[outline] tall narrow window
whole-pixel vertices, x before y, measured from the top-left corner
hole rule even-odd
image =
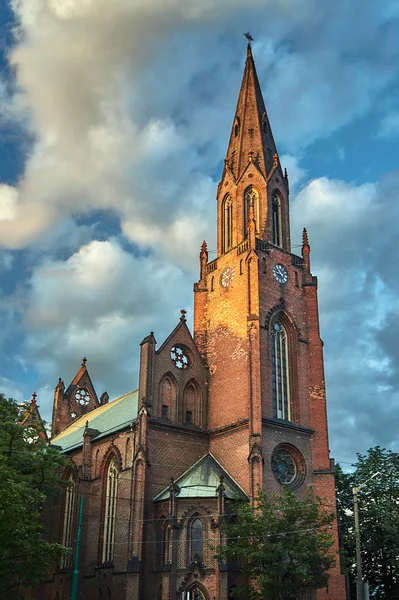
[[[61,542],[64,547],[71,549],[73,540],[72,538],[73,532],[73,525],[75,508],[76,492],[76,481],[73,475],[71,474],[67,482],[65,493],[64,512],[63,521],[62,540]],[[62,558],[61,568],[65,568],[72,565],[72,556]]]
[[[287,334],[283,325],[280,321],[276,321],[273,326],[272,333],[272,391],[274,416],[280,419],[290,420],[290,396],[289,373],[289,364],[288,351]]]
[[[223,252],[226,252],[232,248],[232,200],[230,196],[225,198],[223,205]]]
[[[195,518],[191,525],[191,560],[197,562],[202,563],[203,555],[203,524],[201,519]]]
[[[272,228],[273,244],[281,247],[281,237],[282,239],[281,230],[281,202],[279,194],[276,192],[274,192],[272,198]]]
[[[116,505],[118,481],[118,464],[116,458],[112,458],[109,464],[107,472],[105,508],[104,529],[102,562],[112,562],[114,554],[115,524],[116,522]]]
[[[256,230],[257,234],[259,231],[259,194],[257,190],[251,186],[245,191],[244,202],[244,227],[245,235],[247,235],[248,220],[249,216],[249,211],[251,204],[253,205]]]

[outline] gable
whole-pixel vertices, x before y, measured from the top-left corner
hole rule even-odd
[[[176,494],[178,498],[207,498],[218,497],[217,488],[220,484],[221,477],[223,477],[223,483],[225,490],[225,496],[228,498],[235,498],[239,497],[245,499],[248,497],[239,485],[227,472],[218,461],[214,458],[212,454],[207,454],[198,461],[184,473],[174,482],[181,490]],[[154,502],[167,500],[170,494],[168,486],[159,494],[154,498]]]

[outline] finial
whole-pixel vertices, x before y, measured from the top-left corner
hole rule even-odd
[[[85,426],[87,429],[89,425],[89,421],[87,419],[86,422]]]
[[[309,246],[309,242],[308,237],[307,230],[305,227],[303,230],[303,245]]]
[[[185,322],[186,320],[186,312],[188,312],[184,309],[181,309],[181,314],[180,321]]]
[[[63,378],[59,377],[58,382],[60,385],[62,383],[62,379]]]
[[[83,357],[82,361],[82,365],[80,366],[84,367],[86,366],[87,358],[85,357]]]
[[[284,176],[287,180],[288,177],[288,174],[287,169],[285,166],[284,172]]]
[[[207,244],[205,240],[203,240],[201,247],[202,252],[206,252],[207,250]]]
[[[36,401],[37,395],[35,391],[32,395],[31,402],[32,404],[36,404]]]
[[[279,163],[279,158],[276,152],[273,156],[273,163],[275,167],[277,167]]]
[[[254,154],[253,150],[251,150],[248,152],[248,156],[249,162],[253,163],[251,162],[253,162],[253,158]]]

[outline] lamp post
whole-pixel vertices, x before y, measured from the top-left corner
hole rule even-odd
[[[357,600],[364,600],[363,587],[362,563],[361,554],[360,531],[359,523],[358,502],[358,494],[361,489],[371,480],[375,477],[381,473],[376,472],[368,479],[360,485],[352,488],[353,497],[355,530],[356,548],[357,581],[356,585],[357,595]]]

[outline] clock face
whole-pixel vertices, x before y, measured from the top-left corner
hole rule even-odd
[[[275,278],[280,284],[284,284],[287,283],[288,279],[288,274],[287,270],[283,265],[279,264],[275,264],[273,267],[273,274]]]
[[[233,267],[229,266],[229,267],[225,268],[221,274],[220,281],[220,282],[222,286],[227,288],[231,283],[234,278],[234,271]]]

